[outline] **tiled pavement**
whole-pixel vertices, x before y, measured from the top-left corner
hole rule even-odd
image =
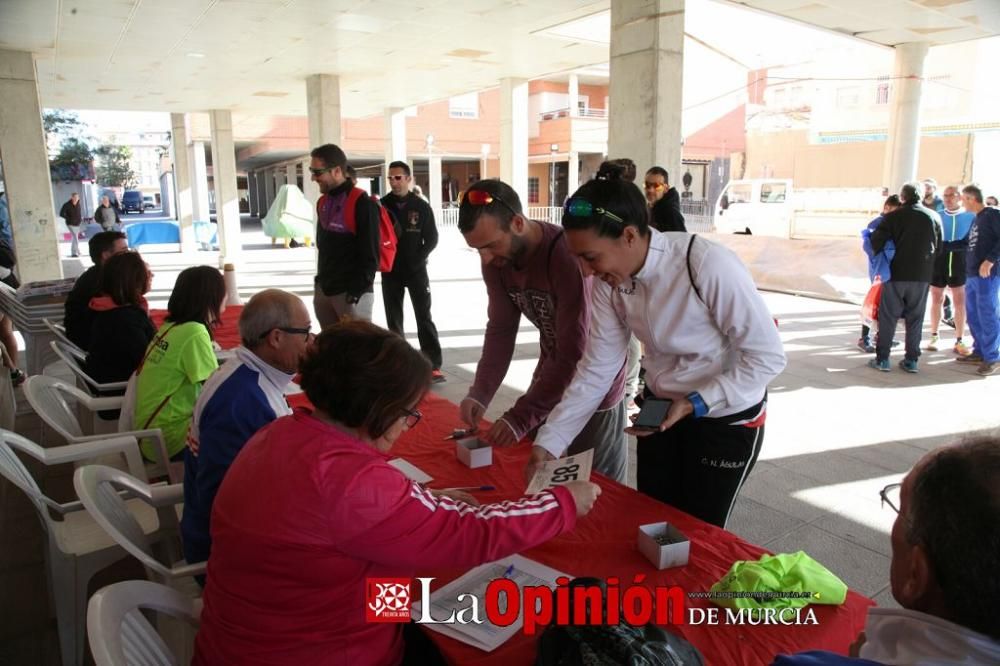
[[[923,354],[919,374],[877,372],[865,366],[870,356],[853,348],[859,326],[858,307],[768,292],[763,296],[778,322],[788,357],[788,368],[771,385],[767,428],[763,451],[736,504],[728,529],[775,552],[806,550],[858,591],[872,597],[881,605],[893,604],[888,588],[890,510],[880,508],[878,489],[902,477],[924,452],[971,432],[1000,425],[1000,376],[978,378],[971,368],[956,364],[951,350]],[[54,624],[45,619],[42,543],[38,522],[13,487],[0,486],[0,617],[17,617],[0,629],[0,663],[57,663]],[[465,248],[457,229],[445,228],[431,262],[433,310],[444,350],[447,383],[434,386],[433,391],[457,403],[464,396],[475,370],[486,320],[486,304],[476,254]],[[244,225],[246,267],[239,278],[243,297],[268,286],[290,289],[310,301],[316,254],[312,248],[274,249],[251,221]],[[524,321],[510,372],[486,415],[491,419],[502,413],[526,387],[536,360],[538,334]],[[202,252],[192,256],[150,249],[144,252],[155,273],[151,305],[163,308],[177,272],[191,263],[217,263],[217,253]],[[52,472],[46,484],[70,492],[69,473]],[[18,427],[29,434],[39,429],[31,416],[21,416]],[[407,307],[407,328],[412,343],[417,344],[412,314]],[[376,293],[375,323],[385,324],[379,293]],[[121,566],[106,578],[126,575]],[[634,480],[634,454],[629,475]],[[947,343],[953,331],[944,329]]]

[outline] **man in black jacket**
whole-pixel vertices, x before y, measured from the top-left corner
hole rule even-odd
[[[881,252],[887,241],[893,240],[896,252],[890,264],[891,279],[883,284],[878,318],[879,332],[875,358],[868,363],[870,367],[883,371],[890,371],[889,356],[898,318],[903,317],[906,323],[905,356],[899,366],[907,372],[916,373],[920,349],[920,342],[929,284],[932,276],[936,256],[942,249],[942,226],[939,214],[921,204],[921,185],[917,183],[905,183],[900,190],[901,206],[888,214],[870,237],[873,253]]]
[[[326,144],[312,150],[310,169],[312,180],[317,183],[322,194],[317,204],[317,235],[318,263],[314,295],[314,308],[321,327],[326,328],[346,316],[370,321],[373,307],[373,285],[379,262],[380,235],[379,228],[380,213],[377,204],[362,192],[351,211],[346,211],[346,204],[354,184],[346,175],[346,154],[335,144]]]
[[[652,226],[662,232],[674,231],[686,232],[686,228],[684,218],[680,210],[680,198],[676,189],[669,184],[667,171],[661,167],[655,166],[647,171],[645,175],[644,189],[648,204],[651,208],[651,222]]]
[[[60,215],[64,220],[71,234],[71,257],[79,257],[79,234],[82,221],[80,198],[78,193],[73,192],[69,200],[64,203],[60,211]]]
[[[126,234],[119,231],[104,231],[96,234],[89,240],[89,253],[94,265],[83,273],[76,281],[64,304],[64,319],[63,323],[68,338],[82,350],[89,351],[93,312],[89,307],[89,303],[99,290],[101,265],[113,255],[128,251]]]
[[[403,307],[404,293],[408,288],[416,319],[418,338],[421,350],[432,364],[432,380],[436,383],[446,381],[441,369],[442,354],[437,331],[431,315],[431,296],[427,265],[428,257],[438,244],[438,235],[432,210],[427,202],[410,190],[412,182],[411,169],[405,161],[394,161],[388,166],[390,192],[380,200],[394,220],[397,238],[397,253],[391,272],[382,274],[382,290],[388,328],[399,335],[404,336],[404,322]]]

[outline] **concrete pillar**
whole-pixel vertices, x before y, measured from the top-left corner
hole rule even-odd
[[[229,110],[210,110],[213,163],[213,174],[220,255],[224,262],[239,264],[242,253],[242,242],[235,156],[235,148],[233,140],[231,114]]]
[[[254,217],[259,217],[258,212],[257,189],[255,181],[255,172],[251,170],[247,170],[247,194],[249,214]]]
[[[574,151],[568,154],[568,181],[567,196],[571,196],[575,193],[579,186],[579,176],[580,166],[579,153]]]
[[[174,178],[176,193],[176,215],[180,230],[181,248],[182,252],[191,251],[196,249],[193,227],[194,213],[194,202],[191,163],[187,142],[187,130],[185,113],[171,113],[171,132],[174,172]],[[204,149],[202,145],[202,171],[204,174]]]
[[[904,182],[915,179],[919,155],[920,135],[920,107],[923,83],[924,66],[929,44],[925,42],[899,44],[895,48],[895,63],[888,138],[884,161],[884,184],[891,193],[897,193]]]
[[[631,158],[636,163],[638,179],[652,166],[657,165],[669,170],[671,185],[676,181],[681,161],[682,135],[681,131],[683,54],[685,0],[611,0],[611,13],[609,131],[608,154],[611,158]]]
[[[285,171],[286,183],[297,187],[297,169],[298,165],[296,163],[292,163],[287,165]]]
[[[208,190],[208,182],[205,149],[205,143],[201,141],[194,141],[191,145],[191,185],[193,201],[193,220],[206,222],[210,221],[210,212]]]
[[[385,131],[385,163],[383,167],[383,174],[385,187],[382,191],[384,195],[391,190],[388,183],[388,164],[393,161],[406,161],[406,123],[405,108],[387,108],[384,113]]]
[[[527,79],[505,78],[500,81],[501,96],[500,113],[501,137],[499,153],[500,157],[500,179],[510,185],[517,193],[524,207],[527,208],[528,196],[528,85]]]
[[[579,115],[579,106],[578,102],[579,98],[579,82],[578,75],[574,74],[569,74],[569,81],[568,94],[569,114],[571,117],[575,117]]]
[[[432,154],[429,158],[428,162],[429,174],[429,191],[427,194],[430,205],[436,216],[440,217],[440,213],[443,207],[442,196],[442,159],[440,155]]]
[[[310,147],[314,148],[327,143],[341,145],[341,111],[339,77],[334,75],[322,74],[316,74],[306,77],[307,97],[307,107]]]
[[[5,191],[18,262],[17,269],[22,283],[63,278],[55,220],[56,216],[33,57],[29,52],[0,50],[0,121],[0,156],[3,160]]]
[[[312,204],[314,209],[320,195],[319,187],[312,179],[309,169],[311,164],[311,158],[305,157],[301,164],[303,176],[303,193],[308,201]]]
[[[276,192],[275,169],[267,169],[262,174],[264,182],[264,191],[265,193],[264,200],[265,216],[275,198]]]

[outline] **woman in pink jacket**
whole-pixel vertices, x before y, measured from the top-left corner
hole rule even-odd
[[[364,321],[352,321],[332,326],[322,333],[302,366],[302,386],[316,410],[280,418],[257,433],[245,446],[227,473],[214,504],[211,526],[213,545],[194,664],[367,664],[434,663],[414,625],[365,622],[367,577],[411,577],[436,567],[470,567],[531,548],[573,528],[577,517],[587,513],[601,490],[590,482],[576,482],[512,502],[482,506],[428,491],[388,464],[388,451],[399,436],[421,420],[416,407],[430,385],[431,368],[427,360],[400,337]]]

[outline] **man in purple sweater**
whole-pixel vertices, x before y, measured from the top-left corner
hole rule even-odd
[[[484,438],[499,447],[516,444],[542,424],[561,398],[585,350],[590,322],[590,299],[591,278],[584,277],[578,262],[568,249],[561,227],[524,217],[519,197],[510,186],[496,179],[478,181],[464,194],[459,213],[459,228],[469,246],[480,253],[483,277],[488,293],[488,320],[483,348],[472,387],[460,406],[461,419],[476,428],[507,372],[513,355],[520,319],[523,313],[540,332],[540,355],[529,389],[492,427]],[[594,469],[624,483],[627,470],[626,416],[624,402],[625,356],[620,370],[602,404],[567,451],[568,456],[594,448]]]

